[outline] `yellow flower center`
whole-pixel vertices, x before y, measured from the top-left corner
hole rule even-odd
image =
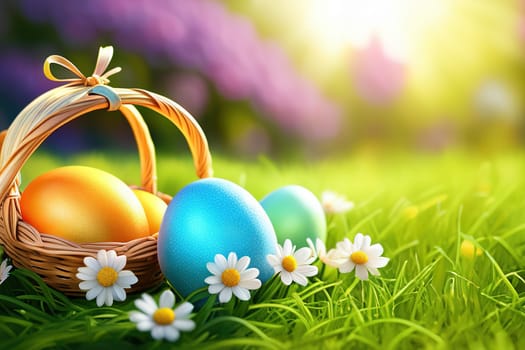
[[[410,206],[404,209],[404,214],[407,219],[413,219],[418,215],[420,210],[419,209],[417,206]]]
[[[366,253],[362,251],[356,251],[351,254],[350,258],[353,263],[360,265],[365,264],[367,261],[368,263],[368,257]]]
[[[175,313],[171,308],[163,307],[165,308],[160,308],[158,309],[154,312],[152,317],[155,323],[159,325],[167,325],[172,324],[176,317]]]
[[[118,274],[116,270],[108,266],[106,266],[101,268],[97,274],[97,280],[100,285],[104,287],[109,287],[113,285],[117,280],[118,278]]]
[[[228,287],[232,287],[237,286],[240,281],[240,274],[236,269],[232,268],[229,268],[224,270],[221,276],[222,281],[225,286]]]
[[[296,259],[292,256],[288,255],[290,256],[285,256],[282,260],[282,267],[288,272],[293,272],[297,267],[297,263]]]
[[[462,256],[467,258],[471,258],[471,259],[477,256],[479,256],[483,254],[483,252],[481,248],[475,246],[471,241],[465,240],[461,243],[460,250],[460,252]]]

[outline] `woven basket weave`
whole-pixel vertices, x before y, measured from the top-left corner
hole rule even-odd
[[[131,270],[140,280],[130,288],[128,292],[136,292],[155,286],[163,279],[157,259],[157,238],[153,236],[122,242],[76,243],[41,232],[22,220],[20,209],[20,171],[27,160],[47,137],[63,125],[94,110],[106,109],[111,111],[118,110],[124,115],[131,127],[138,146],[141,172],[141,183],[139,187],[169,202],[170,197],[157,191],[155,151],[146,123],[134,105],[146,107],[167,118],[182,132],[189,146],[198,178],[212,176],[211,159],[205,135],[193,117],[179,105],[166,97],[141,89],[112,88],[106,85],[109,81],[108,76],[118,72],[121,68],[114,68],[105,73],[113,54],[112,46],[100,48],[95,70],[92,76],[86,77],[68,60],[60,56],[54,55],[47,58],[44,64],[44,74],[52,80],[69,82],[39,96],[18,115],[8,129],[0,134],[0,242],[15,266],[30,269],[40,275],[48,285],[69,295],[76,296],[85,295],[78,287],[79,281],[76,276],[78,267],[84,266],[83,259],[87,256],[95,257],[99,249],[115,250],[118,255],[125,255],[127,259],[126,270]],[[51,71],[51,64],[60,65],[73,73],[76,77],[68,79],[57,79]]]

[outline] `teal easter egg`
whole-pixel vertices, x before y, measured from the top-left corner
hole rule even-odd
[[[315,242],[316,237],[325,241],[326,237],[326,217],[322,206],[318,199],[310,190],[298,185],[290,185],[278,189],[265,196],[260,202],[270,219],[274,227],[279,243],[283,243],[286,239],[290,239],[296,246],[307,246],[306,239],[309,238]]]
[[[216,254],[221,254],[227,257],[230,252],[235,252],[238,258],[249,256],[251,260],[249,267],[254,267],[260,270],[259,278],[263,283],[273,275],[273,270],[266,260],[267,254],[274,254],[277,241],[271,221],[258,201],[245,189],[227,180],[216,178],[206,178],[194,182],[181,189],[173,198],[168,206],[160,227],[158,239],[158,258],[161,271],[174,288],[184,296],[188,295],[198,289],[207,286],[203,280],[212,274],[206,268],[207,262],[213,262]]]

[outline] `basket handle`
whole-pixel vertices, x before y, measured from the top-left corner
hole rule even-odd
[[[156,164],[155,149],[148,127],[139,111],[133,105],[127,105],[125,106],[121,106],[120,110],[127,120],[132,130],[133,135],[137,143],[139,155],[141,174],[141,189],[145,190],[152,193],[157,193],[157,179]],[[8,130],[7,129],[0,132],[0,152]]]
[[[7,130],[2,130],[4,131],[0,131],[0,151],[1,153],[3,143],[6,135],[7,134]]]
[[[108,82],[107,77],[109,72],[101,76],[106,80],[101,82],[99,78],[101,70],[97,61],[95,86],[90,86],[89,77],[80,85],[76,80],[71,83],[48,91],[29,104],[15,119],[8,130],[1,148],[0,165],[0,203],[9,195],[18,196],[19,192],[17,178],[21,169],[28,159],[44,141],[48,136],[62,126],[84,114],[100,109],[118,110],[126,117],[131,126],[138,145],[141,162],[142,186],[152,192],[156,192],[156,177],[154,149],[146,124],[134,105],[142,106],[157,112],[168,119],[181,131],[187,142],[192,155],[197,176],[201,178],[212,176],[211,157],[205,135],[196,120],[181,106],[166,97],[141,89],[111,88],[104,84]],[[108,63],[108,57],[103,60],[106,68]],[[46,59],[44,71],[49,63]],[[56,58],[61,56],[50,56]]]

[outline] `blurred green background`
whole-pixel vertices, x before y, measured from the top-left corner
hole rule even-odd
[[[524,146],[525,2],[516,0],[426,0],[358,1],[354,0],[224,1],[184,0],[124,1],[1,0],[0,6],[0,129],[5,129],[30,100],[58,84],[47,81],[42,72],[42,62],[53,53],[70,58],[86,76],[92,72],[99,46],[114,45],[116,54],[110,67],[121,66],[124,70],[111,78],[111,85],[117,87],[139,87],[162,94],[180,103],[196,117],[208,137],[212,151],[254,158],[260,155],[322,157],[328,154],[371,153],[395,149],[406,149],[417,152],[440,152],[460,148],[475,152],[499,152]],[[126,150],[134,148],[130,130],[123,119],[104,112],[78,119],[55,134],[42,146],[60,154],[109,147]],[[142,110],[149,125],[157,148],[163,151],[184,147],[184,140],[168,122],[151,112]]]

